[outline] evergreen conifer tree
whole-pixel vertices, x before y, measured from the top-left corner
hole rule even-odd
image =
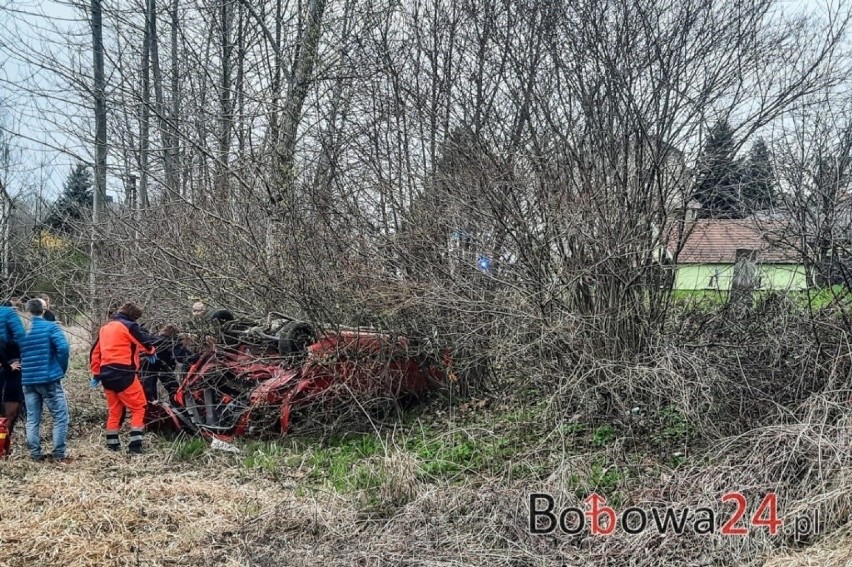
[[[741,206],[738,196],[741,177],[741,167],[735,157],[735,144],[731,127],[727,120],[721,120],[712,127],[706,142],[698,165],[699,171],[698,183],[694,196],[702,205],[701,217],[708,218],[736,218],[742,216]]]
[[[90,213],[93,203],[93,197],[92,188],[93,184],[91,172],[85,164],[77,163],[69,174],[66,180],[63,193],[52,206],[49,214],[43,224],[55,232],[66,234],[76,234],[80,232],[82,222]]]

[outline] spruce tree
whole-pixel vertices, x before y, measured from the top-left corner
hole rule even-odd
[[[714,125],[709,134],[698,165],[699,172],[698,181],[694,196],[702,205],[701,216],[707,218],[736,218],[741,216],[741,206],[738,198],[741,168],[735,157],[735,144],[732,130],[727,120],[721,120]]]
[[[65,234],[75,234],[79,232],[81,222],[89,215],[93,205],[93,195],[92,190],[93,184],[91,172],[86,165],[79,163],[73,167],[66,180],[62,194],[53,205],[49,214],[43,223],[53,231]]]
[[[744,169],[744,177],[742,183],[742,203],[744,211],[748,213],[769,209],[776,205],[777,198],[770,153],[764,140],[760,138],[755,141],[750,151],[747,163]]]

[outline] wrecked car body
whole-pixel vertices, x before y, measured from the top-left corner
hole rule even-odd
[[[174,400],[149,402],[146,417],[150,429],[166,428],[219,437],[230,437],[272,432],[284,435],[290,428],[294,411],[305,409],[318,412],[346,404],[358,404],[360,400],[389,399],[398,401],[419,396],[442,384],[448,374],[449,357],[445,355],[438,361],[425,354],[408,339],[364,328],[317,329],[305,322],[286,318],[273,319],[270,315],[265,324],[234,318],[226,312],[221,321],[220,341],[186,370]]]

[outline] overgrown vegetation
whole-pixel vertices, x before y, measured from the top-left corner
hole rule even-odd
[[[49,542],[12,535],[8,541],[29,564],[58,558],[60,533],[91,543],[107,532],[117,549],[84,550],[98,562],[142,563],[126,542],[154,516],[165,541],[185,515],[196,518],[235,492],[242,508],[208,529],[190,525],[176,549],[156,556],[164,564],[186,552],[203,565],[223,552],[232,563],[271,564],[294,562],[417,564],[427,557],[437,563],[633,565],[700,564],[757,565],[763,557],[813,542],[757,531],[747,539],[618,533],[606,538],[531,534],[523,508],[529,491],[548,491],[563,506],[599,493],[614,506],[707,506],[722,512],[721,494],[739,490],[753,502],[774,491],[787,520],[819,509],[824,535],[842,534],[850,512],[852,349],[849,297],[852,270],[852,99],[843,87],[852,77],[847,42],[852,11],[845,1],[826,4],[825,12],[790,13],[776,1],[648,0],[370,2],[342,1],[169,3],[92,0],[76,18],[45,18],[44,25],[85,26],[58,34],[67,43],[39,54],[34,42],[2,39],[0,51],[56,78],[63,103],[83,109],[52,118],[95,155],[72,170],[63,195],[50,206],[8,174],[3,176],[2,273],[8,295],[55,292],[54,305],[66,322],[100,323],[113,303],[132,299],[144,305],[146,325],[186,321],[194,298],[260,320],[275,310],[316,326],[365,325],[408,338],[423,359],[447,367],[444,387],[415,413],[384,400],[361,400],[295,415],[293,436],[239,441],[240,455],[214,453],[202,439],[156,440],[155,462],[176,482],[202,488],[188,511],[180,500],[157,502],[139,478],[147,472],[92,451],[86,458],[104,467],[97,486],[113,496],[117,479],[131,479],[154,513],[114,500],[122,521],[84,501],[87,490],[65,490],[67,512],[37,500],[60,517],[56,524],[23,523]],[[673,291],[673,274],[694,214],[719,221],[745,218],[806,273],[807,289],[783,293],[754,290],[755,256],[769,253],[730,242],[739,272],[731,292]],[[98,425],[101,399],[83,389],[73,414],[80,422]],[[34,13],[0,8],[14,22],[2,32],[31,29]],[[95,55],[91,71],[53,57],[85,49]],[[82,366],[74,368],[78,387],[87,383]],[[16,460],[18,480],[31,472]]]

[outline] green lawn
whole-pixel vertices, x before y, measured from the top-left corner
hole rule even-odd
[[[774,295],[785,297],[791,300],[803,310],[809,306],[816,311],[828,307],[837,306],[852,307],[852,293],[842,285],[836,285],[828,288],[781,292],[765,290],[754,291],[755,305]],[[673,290],[673,298],[677,304],[693,307],[704,308],[712,308],[720,306],[727,302],[729,291],[707,290]]]

